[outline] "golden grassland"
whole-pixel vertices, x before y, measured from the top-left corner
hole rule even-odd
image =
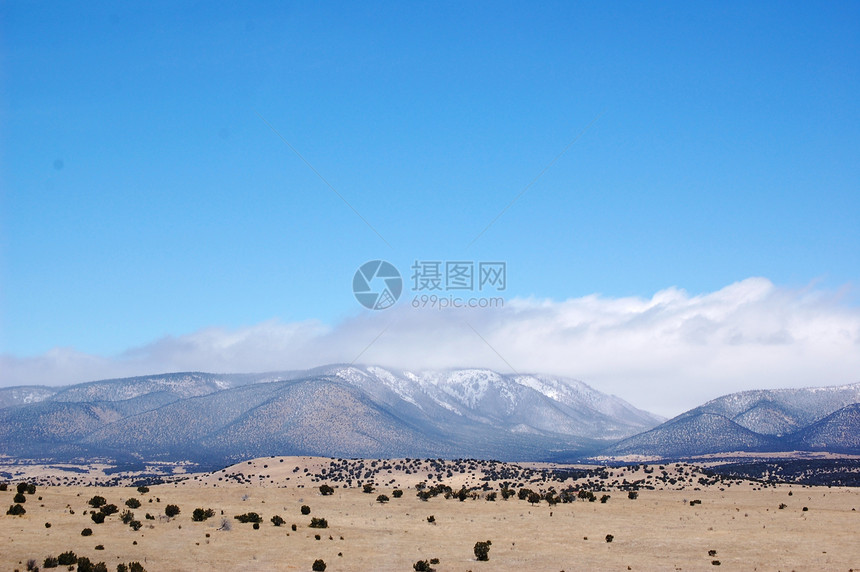
[[[687,484],[680,490],[640,490],[635,501],[619,490],[608,490],[608,502],[531,503],[513,498],[489,502],[482,491],[476,500],[436,497],[423,501],[417,498],[415,486],[424,476],[395,470],[375,477],[376,490],[371,495],[339,483],[331,496],[320,495],[318,473],[329,459],[287,457],[259,459],[209,474],[192,476],[181,481],[153,486],[143,495],[133,487],[41,485],[27,499],[25,516],[0,515],[0,570],[24,570],[32,557],[41,568],[44,558],[69,550],[115,570],[118,562],[139,561],[149,572],[189,570],[310,570],[315,559],[325,560],[328,570],[413,570],[414,562],[438,557],[437,571],[703,570],[860,570],[860,490],[841,487],[759,486],[754,483],[700,487]],[[133,512],[143,527],[136,532],[121,522],[119,513],[108,517],[102,525],[91,522],[87,500],[98,494],[123,510],[127,499],[138,498],[143,504]],[[480,471],[455,474],[442,480],[453,487],[482,485]],[[477,562],[473,550],[476,541],[492,540],[488,562]],[[264,517],[258,530],[232,517],[252,511]],[[192,511],[197,508],[212,508],[216,515],[203,522],[192,522]],[[3,511],[11,504],[16,488],[0,493]],[[163,514],[167,503],[179,506],[182,512],[170,520]],[[326,518],[328,529],[309,528],[311,517]],[[617,471],[614,475],[633,480],[637,471]],[[280,515],[286,524],[276,528],[269,519]],[[376,502],[377,494],[387,494],[389,503]],[[393,489],[402,488],[404,496],[394,499]],[[83,528],[92,528],[92,536],[81,536]],[[310,506],[310,514],[302,515],[301,505]],[[225,476],[240,474],[242,483]],[[491,490],[498,490],[498,482],[489,482]],[[559,490],[567,484],[552,483]]]

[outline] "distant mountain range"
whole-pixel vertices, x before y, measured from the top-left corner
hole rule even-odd
[[[739,452],[818,451],[860,454],[860,384],[827,388],[749,391],[723,396],[667,421],[576,380],[542,375],[509,375],[481,369],[411,372],[373,366],[332,365],[311,370],[256,374],[177,373],[91,382],[63,387],[29,386],[0,389],[0,455],[53,462],[101,458],[124,462],[189,460],[211,466],[266,455],[317,455],[337,457],[475,457],[505,460],[579,460],[590,456],[683,458]]]
[[[850,385],[816,388],[747,391],[723,396],[684,413],[648,431],[622,440],[604,451],[607,456],[640,455],[677,458],[742,451],[749,452],[812,451],[860,454],[860,383]]]
[[[579,381],[542,375],[504,375],[488,370],[471,369],[440,371],[410,372],[371,366],[334,366],[305,371],[239,375],[180,373],[101,381],[56,388],[37,386],[0,389],[0,453],[17,458],[59,460],[103,458],[126,460],[190,460],[214,463],[265,455],[304,454],[350,457],[486,457],[507,460],[573,458],[596,452],[610,443],[651,428],[664,420],[616,397],[603,394]]]

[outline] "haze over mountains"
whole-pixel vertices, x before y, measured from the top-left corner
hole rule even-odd
[[[671,458],[742,451],[761,452],[802,450],[860,454],[860,384],[832,388],[749,391],[718,398],[666,422],[614,396],[603,394],[579,381],[543,375],[502,374],[482,369],[411,372],[378,367],[330,365],[312,370],[258,374],[177,373],[85,383],[62,387],[29,386],[0,389],[0,453],[14,458],[59,461],[105,458],[121,461],[191,461],[213,465],[257,456],[301,454],[341,457],[475,457],[508,460],[572,460],[594,455],[642,455]]]

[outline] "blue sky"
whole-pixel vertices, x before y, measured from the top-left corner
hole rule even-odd
[[[118,2],[66,3],[4,2],[0,8],[2,172],[0,202],[0,352],[21,360],[62,348],[102,357],[208,328],[239,329],[270,321],[287,324],[317,321],[332,328],[363,315],[349,288],[356,268],[369,259],[389,259],[405,273],[415,259],[504,260],[508,266],[508,298],[561,301],[598,294],[607,299],[648,298],[669,287],[702,296],[751,277],[764,277],[780,288],[837,292],[845,313],[857,310],[860,273],[860,5],[853,3],[461,3],[244,3],[240,6],[159,2],[137,7]],[[385,238],[385,244],[259,117],[270,123]],[[470,247],[475,236],[579,134],[580,138]]]

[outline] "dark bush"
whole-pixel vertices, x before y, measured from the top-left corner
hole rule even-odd
[[[51,528],[52,524],[50,522],[46,522],[45,524],[45,528]]]
[[[321,494],[325,496],[332,495],[334,491],[334,490],[330,485],[326,484],[322,484],[319,488]]]
[[[271,518],[271,522],[272,522],[274,526],[279,527],[285,524],[285,520],[281,517],[278,515],[276,515]]]
[[[606,543],[610,543],[614,540],[614,536],[610,534],[607,534],[605,538]]]
[[[371,493],[375,490],[372,484],[368,483],[363,485],[363,492],[368,494]]]
[[[721,564],[722,563],[718,560],[714,560],[710,563],[715,566],[720,566]]]
[[[0,492],[6,492],[8,489],[8,484],[6,483],[0,483]]]
[[[58,556],[57,561],[59,565],[75,565],[78,561],[77,555],[72,551],[68,551],[63,553]]]
[[[474,553],[478,561],[489,561],[489,552],[491,544],[492,544],[490,540],[488,540],[484,542],[479,541],[475,544],[474,549]]]
[[[214,516],[214,510],[210,508],[206,509],[200,508],[195,508],[192,514],[192,521],[197,522],[201,522],[205,520]]]
[[[31,483],[28,483],[25,489],[27,494],[34,494],[36,491],[36,485]]]
[[[128,571],[128,567],[125,563],[121,563],[117,565],[117,567],[116,571],[119,572],[130,572]]]
[[[58,559],[55,557],[46,557],[43,563],[43,568],[54,568],[58,567]]]
[[[489,492],[486,496],[486,500],[490,502],[495,502],[497,498],[497,494],[494,490],[493,492]]]
[[[254,530],[258,530],[260,527],[260,523],[258,522],[254,522],[253,525],[252,524]]]
[[[425,560],[419,560],[413,564],[413,569],[417,572],[434,572],[435,569],[432,568],[429,561]]]
[[[805,512],[809,510],[808,507],[804,506],[801,510]]]
[[[628,494],[628,499],[632,500],[636,500],[638,497],[638,492],[634,491],[629,491]]]
[[[142,528],[142,523],[138,520],[132,520],[127,524],[135,531],[141,530],[139,529]]]
[[[135,561],[129,563],[128,568],[129,566],[129,572],[146,572],[144,568],[139,562]]]
[[[113,504],[106,504],[99,509],[106,516],[108,516],[119,512],[119,508]]]
[[[319,518],[313,517],[309,526],[312,528],[327,528],[328,526],[327,520],[324,518]]]
[[[435,524],[436,520],[434,515],[431,515],[427,517],[427,522],[433,524]]]
[[[313,562],[312,566],[312,570],[315,572],[323,572],[325,571],[327,566],[325,562],[321,559],[318,559]]]
[[[94,547],[94,549],[98,551],[102,551],[105,549],[104,545],[100,544]]]
[[[146,494],[151,490],[146,486],[139,486],[138,488],[137,486],[137,491],[141,494]]]
[[[141,503],[138,499],[134,498],[129,498],[125,503],[126,506],[132,509],[136,509],[141,507]]]
[[[19,492],[14,496],[13,501],[13,502],[22,504],[26,502],[26,498],[24,494]]]
[[[5,514],[10,515],[22,515],[26,513],[26,509],[20,504],[10,505],[10,507]]]
[[[297,531],[297,526],[296,524],[292,524],[291,527],[292,531]]]
[[[16,489],[17,493],[18,493],[22,494],[26,492],[28,486],[26,482],[22,482],[17,484]]]
[[[179,507],[177,505],[169,504],[165,508],[165,515],[171,518],[177,516],[181,512]]]
[[[779,503],[781,504],[777,507],[781,510],[787,508],[787,505],[784,503]]]
[[[108,503],[105,498],[101,496],[97,495],[89,499],[88,504],[93,508],[98,508],[103,506]]]
[[[601,496],[600,501],[600,502],[604,504],[611,498],[610,495],[605,494]]]
[[[81,531],[81,535],[86,537],[87,536],[91,536],[93,533],[92,529],[90,528],[85,528]]]
[[[389,497],[387,495],[381,494],[377,497],[376,501],[380,503],[385,503],[390,501]]]
[[[392,491],[392,496],[395,498],[401,498],[403,494],[403,491],[399,489],[396,489]]]
[[[241,523],[258,523],[262,521],[262,517],[258,513],[254,512],[249,512],[244,514],[233,517]]]
[[[92,521],[96,524],[100,524],[104,523],[105,518],[105,514],[101,512],[97,512],[93,511],[95,512],[91,512],[91,517]]]
[[[300,510],[302,515],[306,515],[310,514],[311,510],[309,506],[307,505],[302,505]]]

